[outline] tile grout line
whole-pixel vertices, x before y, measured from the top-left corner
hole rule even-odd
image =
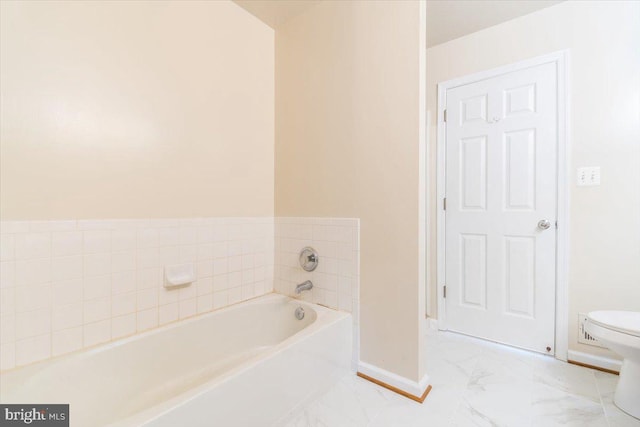
[[[592,370],[593,379],[594,379],[601,407],[602,410],[605,418],[606,423],[608,427],[611,427],[609,417],[605,408],[601,388],[596,376],[596,371]]]

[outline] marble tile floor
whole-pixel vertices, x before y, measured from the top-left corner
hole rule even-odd
[[[422,405],[405,398],[353,375],[346,376],[330,389],[295,410],[275,427],[415,427],[466,426],[517,427],[640,427],[640,422],[616,408],[612,400],[618,376],[569,364],[541,355],[452,333],[443,333],[430,330],[427,339],[428,343],[427,366],[433,388]]]

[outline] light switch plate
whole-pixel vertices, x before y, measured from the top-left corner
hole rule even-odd
[[[581,167],[577,169],[577,186],[595,186],[600,185],[600,167]]]

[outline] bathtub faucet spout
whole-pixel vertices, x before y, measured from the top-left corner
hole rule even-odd
[[[302,291],[309,290],[313,288],[313,285],[311,281],[309,280],[297,285],[295,289],[295,293],[298,295],[301,294]]]

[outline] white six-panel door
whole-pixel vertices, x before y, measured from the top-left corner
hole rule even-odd
[[[555,63],[548,63],[446,90],[446,228],[445,232],[446,294],[446,326],[450,330],[553,355],[554,347],[557,192],[557,79]]]

